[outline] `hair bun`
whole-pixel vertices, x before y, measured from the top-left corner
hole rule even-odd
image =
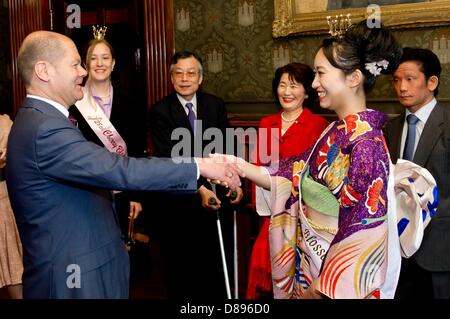
[[[381,22],[373,23],[373,27],[368,26],[367,20],[363,20],[348,30],[345,37],[349,44],[358,48],[358,53],[360,60],[361,70],[366,73],[369,72],[366,67],[369,64],[378,63],[384,60],[388,62],[386,68],[384,68],[384,63],[380,71],[383,74],[392,74],[397,67],[402,54],[402,50],[397,41],[390,31],[385,28]]]
[[[381,74],[392,74],[398,66],[400,58],[402,54],[402,50],[395,38],[390,31],[383,27],[382,23],[373,23],[373,27],[368,25],[367,20],[364,20],[349,28],[343,37],[326,38],[321,47],[325,56],[334,67],[341,69],[344,73],[348,74],[358,69],[365,75],[364,82],[364,90],[366,94],[372,90],[376,81],[377,75]]]

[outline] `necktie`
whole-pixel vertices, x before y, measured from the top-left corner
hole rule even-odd
[[[407,116],[408,129],[403,156],[403,160],[404,159],[412,161],[414,154],[414,149],[416,136],[416,125],[419,120],[414,114],[411,114]]]
[[[78,127],[78,122],[76,118],[70,113],[69,114],[68,118],[72,124],[76,127]]]
[[[193,104],[189,102],[190,103],[186,103],[186,107],[187,107],[189,112],[188,113],[188,118],[192,129],[195,135],[195,123],[196,117],[194,112],[193,111]]]

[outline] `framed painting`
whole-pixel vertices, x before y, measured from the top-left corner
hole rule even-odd
[[[292,35],[307,34],[324,34],[328,32],[327,16],[345,15],[350,14],[353,23],[373,17],[378,14],[383,24],[388,27],[399,28],[425,27],[443,25],[450,25],[450,0],[382,0],[378,1],[350,0],[274,0],[274,20],[272,26],[272,34],[274,38]],[[369,3],[378,4],[378,10],[374,11],[373,5],[368,7]]]

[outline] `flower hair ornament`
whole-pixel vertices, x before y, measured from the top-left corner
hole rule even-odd
[[[365,63],[365,69],[369,71],[372,75],[377,76],[381,74],[382,69],[386,70],[388,67],[389,63],[387,60],[383,59],[384,60],[377,61],[375,62]]]

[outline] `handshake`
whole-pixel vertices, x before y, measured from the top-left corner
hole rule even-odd
[[[215,184],[219,184],[234,190],[241,186],[240,177],[245,177],[244,171],[240,168],[240,164],[246,162],[242,159],[232,155],[216,154],[210,154],[208,158],[195,158],[201,175],[206,178],[211,182]]]

